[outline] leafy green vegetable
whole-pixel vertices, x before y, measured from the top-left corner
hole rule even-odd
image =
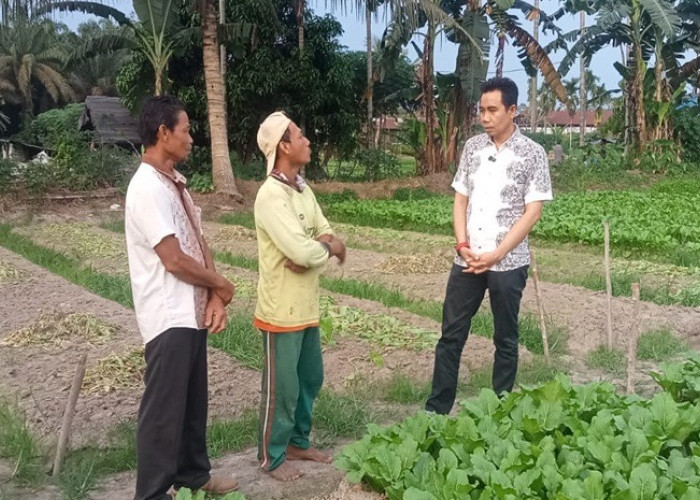
[[[670,393],[662,392],[649,399],[618,395],[612,385],[603,382],[574,387],[566,376],[558,376],[555,380],[539,387],[527,387],[502,399],[490,390],[483,390],[477,398],[462,402],[457,417],[422,413],[389,427],[370,426],[367,434],[359,441],[347,446],[336,459],[336,464],[348,473],[348,481],[365,482],[391,499],[562,499],[634,499],[638,500],[692,498],[700,491],[700,404],[676,402]],[[700,374],[699,360],[693,367]]]

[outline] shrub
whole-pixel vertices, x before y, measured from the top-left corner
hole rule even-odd
[[[400,172],[401,163],[398,157],[381,149],[358,149],[352,156],[349,162],[344,163],[340,162],[335,173],[334,180],[345,181],[366,181],[370,182],[392,177],[398,177]]]
[[[6,192],[9,188],[10,184],[12,180],[14,170],[16,169],[14,162],[6,159],[0,159],[0,193]]]
[[[78,132],[78,121],[84,109],[84,104],[80,103],[73,103],[59,109],[55,109],[39,114],[27,124],[24,130],[17,134],[18,139],[28,143],[51,149],[57,149],[62,142],[71,142],[75,143],[82,142],[87,143],[90,134]]]
[[[673,118],[673,123],[675,135],[682,146],[682,157],[684,161],[697,164],[700,164],[700,143],[697,138],[700,137],[700,107],[689,107],[677,112]]]

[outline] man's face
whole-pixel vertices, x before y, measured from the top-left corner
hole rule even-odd
[[[159,141],[163,141],[164,148],[173,161],[177,163],[184,161],[190,154],[192,147],[193,140],[190,134],[190,125],[187,113],[181,110],[178,116],[178,120],[172,131],[162,124],[159,133]]]
[[[506,109],[502,99],[502,94],[500,90],[495,90],[482,94],[480,102],[480,112],[481,122],[487,134],[492,137],[500,137],[510,131],[516,111],[516,105]]]
[[[301,130],[295,123],[291,123],[288,127],[290,139],[288,143],[281,143],[283,149],[289,159],[290,163],[298,165],[307,165],[311,160],[311,154],[310,141],[303,135]]]

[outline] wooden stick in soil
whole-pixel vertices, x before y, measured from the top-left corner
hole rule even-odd
[[[607,347],[611,350],[613,347],[612,311],[612,290],[611,275],[610,252],[610,239],[609,224],[607,220],[604,223],[604,264],[606,285],[607,301]]]
[[[75,412],[77,401],[83,384],[86,368],[87,352],[80,359],[78,363],[71,387],[68,401],[63,416],[55,458],[52,471],[52,476],[57,476],[60,472],[66,448],[70,438],[73,419]]]
[[[542,338],[543,350],[546,363],[550,365],[550,357],[547,332],[543,303],[539,283],[538,270],[534,250],[530,250],[532,273],[533,281],[535,289],[539,318],[540,327]]]
[[[640,288],[639,283],[634,283],[631,285],[632,289],[632,296],[634,303],[634,308],[630,336],[628,340],[627,365],[627,383],[626,390],[627,394],[634,394],[634,386],[635,364],[637,354],[638,340],[640,321]]]

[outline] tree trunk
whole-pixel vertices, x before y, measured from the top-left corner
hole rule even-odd
[[[582,146],[585,144],[586,123],[587,101],[586,80],[585,73],[586,65],[584,56],[581,54],[580,68],[580,115],[579,145]],[[581,11],[580,16],[580,20],[581,32],[580,37],[582,38],[585,34],[586,15],[584,11]]]
[[[224,43],[220,43],[220,70],[224,96],[226,95],[226,80],[227,60],[226,47]],[[219,26],[223,29],[226,23],[225,0],[219,0]],[[224,99],[224,112],[226,109],[226,99]]]
[[[529,98],[530,114],[530,132],[537,132],[538,121],[537,88],[537,74],[530,78]],[[536,12],[533,22],[533,39],[538,42],[539,38],[539,10],[539,0],[535,0],[534,5]]]
[[[221,76],[219,46],[217,42],[217,23],[216,8],[213,0],[205,0],[202,14],[203,62],[208,109],[208,116],[211,144],[212,170],[213,183],[217,193],[222,193],[238,200],[242,199],[236,185],[231,165],[227,135],[227,129],[225,105],[225,93]]]
[[[506,38],[505,37],[505,33],[500,33],[498,36],[498,46],[495,60],[496,64],[496,77],[501,78],[503,77],[504,55],[504,50]]]
[[[424,41],[422,70],[423,74],[423,101],[424,117],[426,129],[426,135],[425,156],[424,161],[420,167],[420,175],[426,175],[437,171],[436,156],[435,131],[435,109],[433,63],[433,37],[435,29],[432,22],[429,21]]]
[[[304,48],[304,20],[305,4],[305,0],[297,0],[296,7],[296,14],[298,34],[298,46],[300,53]]]
[[[155,69],[155,75],[154,92],[155,96],[160,96],[162,92],[162,74],[161,70]]]
[[[633,64],[634,64],[632,81],[629,88],[632,123],[631,143],[635,151],[640,151],[647,139],[646,128],[646,121],[643,91],[644,63],[642,51],[641,35],[641,7],[637,1],[633,1],[633,12],[630,18],[630,22],[632,38]]]
[[[368,5],[365,5],[366,23],[367,62],[367,137],[367,148],[371,149],[373,145],[373,85],[372,54],[372,37],[371,12]]]

